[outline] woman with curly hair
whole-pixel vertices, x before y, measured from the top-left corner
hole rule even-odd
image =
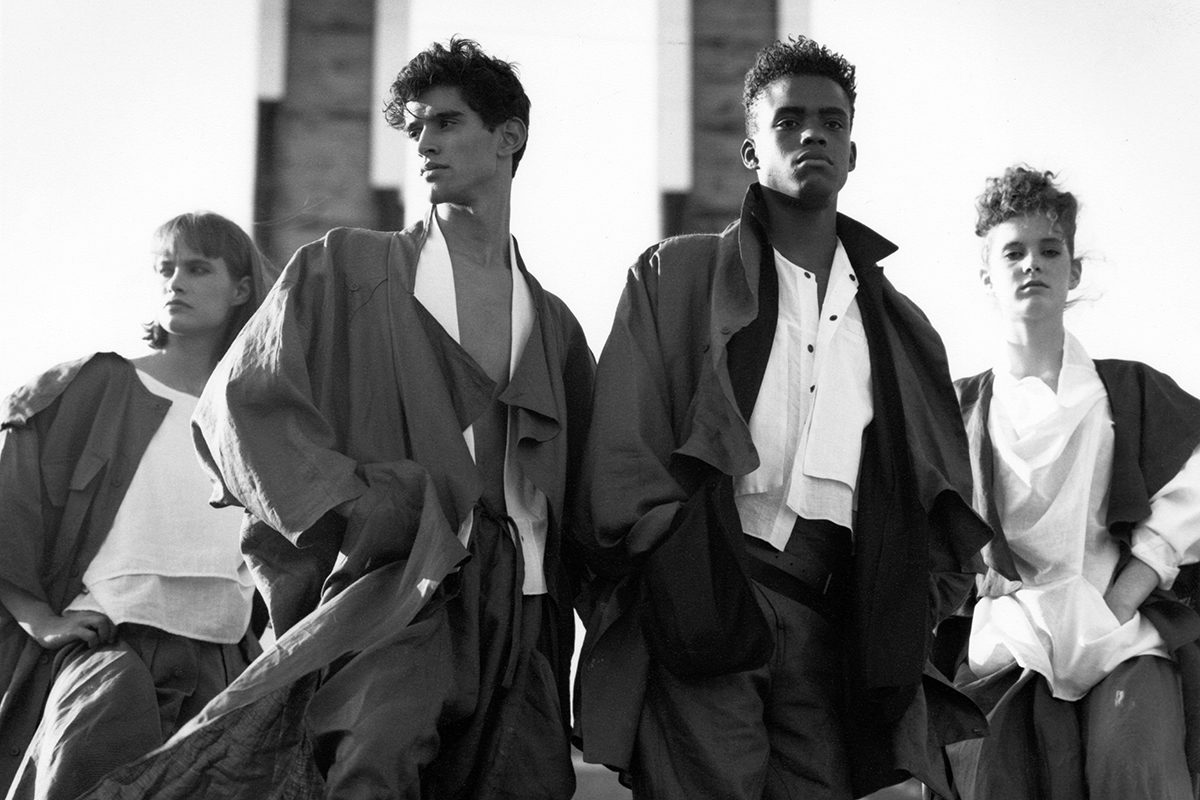
[[[256,646],[247,635],[254,585],[240,552],[241,510],[209,508],[210,485],[192,446],[190,418],[205,380],[269,287],[268,266],[244,230],[218,214],[198,213],[174,217],[155,232],[154,267],[162,298],[145,337],[154,352],[132,360],[102,352],[51,369],[0,403],[0,636],[0,789],[12,784],[8,798],[74,798],[111,769],[153,750],[242,671]]]
[[[1200,552],[1200,403],[1167,376],[1140,362],[1092,359],[1064,326],[1064,312],[1083,272],[1075,247],[1077,200],[1057,185],[1054,174],[1016,165],[990,181],[978,202],[977,234],[985,240],[981,278],[999,308],[1004,332],[992,369],[956,383],[972,452],[976,510],[986,515],[997,535],[983,551],[988,568],[978,583],[967,652],[955,682],[989,714],[990,735],[948,748],[957,788],[967,800],[1193,798],[1194,748],[1188,747],[1185,702],[1197,661],[1200,617],[1177,596]]]

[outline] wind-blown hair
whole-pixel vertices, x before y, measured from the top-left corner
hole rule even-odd
[[[438,86],[457,87],[466,103],[479,116],[490,131],[512,118],[519,119],[528,129],[531,103],[519,79],[515,65],[485,54],[478,43],[466,38],[452,37],[446,46],[436,42],[414,57],[400,72],[390,88],[390,99],[385,106],[384,114],[389,126],[402,131],[406,124],[405,105],[417,99],[423,92]],[[524,145],[512,156],[512,172],[514,176],[525,149]]]
[[[779,79],[795,75],[815,75],[831,79],[843,89],[849,102],[851,124],[853,120],[856,98],[855,67],[841,55],[807,37],[799,36],[775,42],[761,49],[757,54],[754,63],[745,75],[743,95],[743,102],[747,136],[755,135],[754,108],[760,96],[769,84]]]
[[[216,354],[220,358],[256,310],[274,276],[274,269],[241,227],[221,215],[211,212],[189,212],[174,217],[157,228],[153,235],[153,251],[156,255],[164,253],[181,244],[207,257],[224,259],[231,278],[235,281],[250,277],[250,295],[246,302],[232,309],[225,334]],[[162,349],[166,347],[170,335],[157,321],[142,325],[145,332],[143,337],[152,349]]]
[[[1049,171],[1040,171],[1023,164],[1007,167],[1002,176],[987,179],[984,192],[977,198],[976,204],[978,215],[975,230],[977,236],[983,237],[994,227],[1012,218],[1038,214],[1044,215],[1061,227],[1071,255],[1075,255],[1075,239],[1078,202],[1074,195],[1061,189],[1055,182],[1056,174]]]

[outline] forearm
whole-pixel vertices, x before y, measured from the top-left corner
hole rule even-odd
[[[34,631],[38,631],[45,627],[46,623],[58,616],[47,602],[13,585],[7,581],[0,579],[0,603],[26,633],[36,638]]]
[[[1158,572],[1136,557],[1131,559],[1118,574],[1105,594],[1105,601],[1118,620],[1123,624],[1131,619],[1141,605],[1159,584]]]

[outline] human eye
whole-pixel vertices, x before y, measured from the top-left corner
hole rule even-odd
[[[1061,255],[1062,251],[1056,248],[1045,248],[1043,251],[1043,255],[1049,258],[1055,258]]]
[[[420,137],[422,130],[422,126],[414,124],[411,124],[405,128],[405,134],[409,140],[415,141]]]
[[[439,121],[439,127],[444,130],[456,124],[457,121],[451,118],[444,118]]]
[[[845,124],[839,119],[829,119],[826,123],[827,127],[839,131],[845,129]]]

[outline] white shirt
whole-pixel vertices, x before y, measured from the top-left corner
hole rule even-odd
[[[190,417],[199,398],[170,388],[139,370],[138,376],[151,392],[172,402],[143,455],[108,534],[83,575],[84,590],[67,606],[68,610],[91,610],[106,614],[114,623],[139,623],[198,640],[234,644],[244,636],[249,622],[254,583],[240,552],[241,508],[231,507],[214,509],[207,503],[211,488],[192,444]]]
[[[982,597],[975,609],[968,657],[976,675],[988,675],[1014,662],[1045,676],[1056,698],[1075,701],[1122,662],[1140,655],[1166,656],[1164,642],[1154,626],[1139,613],[1121,626],[1103,599],[1119,560],[1119,546],[1105,525],[1114,442],[1113,421],[1107,395],[1091,359],[1074,337],[1067,333],[1057,394],[1038,378],[1013,378],[1003,355],[994,369],[994,391],[989,414],[989,432],[994,448],[994,500],[1021,582],[992,581],[996,597]],[[1151,516],[1133,529],[1133,554],[1157,571],[1162,587],[1169,587],[1182,564],[1195,562],[1200,556],[1200,456],[1194,453],[1181,472],[1151,498]]]
[[[858,282],[840,240],[834,255],[823,305],[819,303],[816,276],[775,252],[775,266],[779,281],[779,314],[767,366],[748,426],[761,462],[756,470],[735,480],[735,500],[745,531],[783,550],[797,518],[826,519],[852,530],[857,479],[862,455],[862,434],[873,417],[869,353],[856,296]]]
[[[543,594],[547,591],[544,570],[544,557],[548,528],[548,504],[546,496],[522,471],[514,455],[516,448],[514,411],[510,408],[508,416],[508,437],[504,465],[504,493],[507,512],[516,524],[525,566],[523,591],[525,595]],[[418,258],[413,294],[455,341],[461,344],[455,287],[449,251],[435,213],[430,215],[427,238]],[[517,366],[534,326],[534,305],[526,281],[516,279],[519,274],[516,250],[510,239],[510,262],[512,266],[510,376]],[[474,515],[469,515],[460,526],[459,537],[466,545],[471,533]],[[468,426],[463,435],[473,459],[475,455],[473,426]]]

